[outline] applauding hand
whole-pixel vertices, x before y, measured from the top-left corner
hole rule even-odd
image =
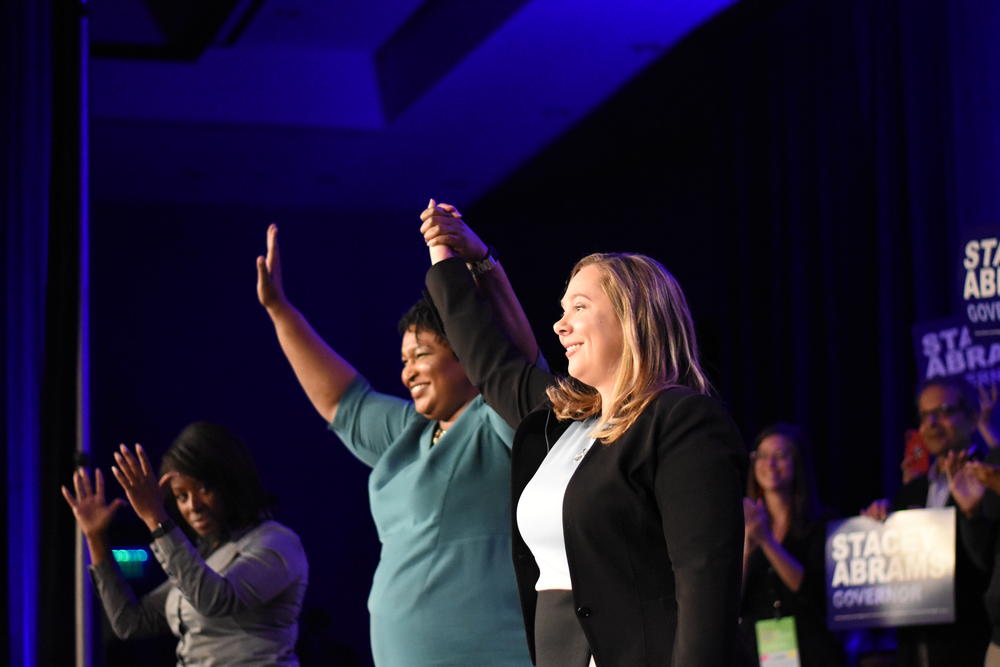
[[[770,541],[771,537],[770,519],[762,498],[755,501],[745,497],[743,501],[746,539],[750,547]]]
[[[986,463],[980,462],[969,462],[967,467],[977,480],[995,493],[1000,494],[1000,467]]]
[[[887,517],[889,513],[889,509],[890,505],[888,499],[883,498],[874,501],[860,512],[860,516],[865,516],[880,521],[884,521]]]
[[[971,516],[983,498],[985,487],[976,477],[968,461],[968,453],[949,451],[941,461],[941,465],[947,477],[949,490],[957,505],[967,516]]]

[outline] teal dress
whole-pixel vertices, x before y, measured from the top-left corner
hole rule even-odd
[[[373,468],[369,480],[370,505],[382,547],[368,602],[373,654],[377,667],[449,667],[530,665],[511,557],[509,500],[511,428],[477,396],[456,422],[432,448],[431,439],[435,424],[416,412],[412,402],[377,393],[359,375],[344,394],[330,427],[356,457]]]

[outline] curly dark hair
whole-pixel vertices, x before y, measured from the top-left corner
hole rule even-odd
[[[444,327],[436,308],[426,293],[414,303],[398,322],[397,331],[401,336],[412,327],[417,331],[427,331],[432,333],[444,342],[448,342],[444,332]]]
[[[183,429],[163,456],[159,473],[177,472],[197,480],[219,495],[225,513],[223,529],[227,533],[251,527],[270,517],[269,507],[273,502],[264,489],[251,453],[241,439],[226,427],[206,421],[198,421],[190,424]],[[170,504],[175,505],[171,496],[167,494]]]

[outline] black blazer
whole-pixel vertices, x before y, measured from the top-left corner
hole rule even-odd
[[[987,488],[981,503],[974,516],[970,518],[959,512],[959,535],[971,561],[990,578],[982,598],[989,621],[992,642],[1000,646],[1000,529],[1000,495]],[[1000,449],[992,449],[985,458],[985,462],[995,465],[1000,465]]]
[[[737,429],[718,402],[684,387],[661,392],[620,440],[607,447],[595,443],[581,462],[566,491],[563,509],[564,537],[578,617],[599,667],[734,665],[743,663],[738,616],[744,521],[741,507],[748,459]],[[427,273],[427,287],[441,315],[448,339],[473,383],[480,388],[489,404],[517,429],[512,448],[512,508],[549,449],[570,423],[557,421],[545,402],[545,391],[554,378],[525,360],[496,326],[490,306],[480,298],[463,261],[456,259],[437,263]],[[538,569],[513,520],[513,556],[529,644],[532,654]]]
[[[897,629],[897,664],[918,664],[920,654],[926,650],[930,667],[978,667],[982,664],[990,636],[990,631],[983,599],[988,582],[987,575],[970,555],[968,533],[971,525],[958,510],[955,570],[955,595],[956,621],[951,624],[939,624],[916,626],[904,626]],[[930,483],[926,475],[921,475],[901,487],[892,503],[892,511],[925,508]],[[956,506],[950,494],[946,506]]]

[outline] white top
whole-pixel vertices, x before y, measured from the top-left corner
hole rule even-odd
[[[947,478],[945,474],[940,472],[936,464],[931,466],[928,472],[928,490],[927,499],[925,505],[926,508],[942,508],[946,507],[950,496],[950,490],[948,486]]]
[[[517,525],[522,537],[534,556],[540,571],[540,575],[535,586],[535,590],[572,589],[563,531],[563,500],[567,486],[582,459],[594,442],[589,435],[597,421],[596,417],[571,424],[550,450],[521,495],[517,507]]]

